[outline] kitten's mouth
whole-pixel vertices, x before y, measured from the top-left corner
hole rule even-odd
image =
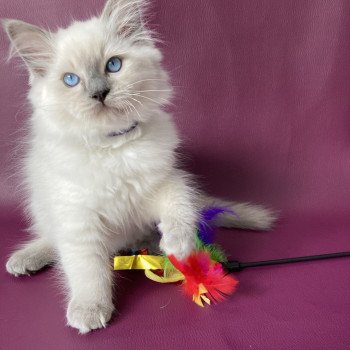
[[[113,131],[107,134],[107,137],[115,137],[124,135],[132,131],[137,127],[139,123],[138,122],[134,122],[129,128],[118,130],[120,131]]]

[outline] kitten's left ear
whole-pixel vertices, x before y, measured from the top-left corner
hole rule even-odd
[[[106,4],[102,13],[101,18],[109,24],[114,32],[119,35],[125,36],[129,36],[140,31],[144,28],[142,20],[142,11],[145,5],[146,0],[108,0]]]
[[[3,26],[11,41],[12,47],[11,55],[17,54],[24,60],[30,72],[34,76],[44,76],[48,68],[48,64],[51,60],[52,56],[52,48],[50,38],[50,33],[36,26],[23,22],[23,21],[7,19],[2,21]]]

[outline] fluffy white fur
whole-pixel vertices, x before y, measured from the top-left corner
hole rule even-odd
[[[139,242],[158,237],[154,229],[156,224],[161,232],[160,247],[163,252],[185,259],[194,247],[194,232],[200,208],[213,204],[231,206],[240,217],[224,215],[218,222],[224,226],[266,230],[270,227],[274,219],[272,212],[259,206],[221,201],[207,196],[196,189],[189,175],[176,167],[176,149],[179,143],[179,138],[170,116],[161,109],[169,100],[171,93],[168,77],[161,65],[162,56],[145,26],[141,15],[144,2],[137,0],[109,0],[101,16],[84,22],[74,22],[70,27],[51,33],[20,21],[6,19],[4,26],[12,42],[12,52],[21,56],[29,69],[31,88],[28,96],[34,110],[30,122],[29,147],[23,168],[27,198],[27,207],[32,223],[33,240],[14,253],[7,262],[7,271],[16,276],[33,272],[57,260],[64,273],[69,292],[67,316],[68,324],[83,333],[105,326],[113,313],[111,256],[123,249],[137,246]],[[122,69],[117,73],[105,73],[106,61],[113,56],[122,58]],[[69,88],[61,80],[66,72],[76,73],[81,79],[77,87]],[[90,96],[102,85],[108,86],[110,90],[103,104]],[[113,137],[107,136],[112,132],[128,129],[135,121],[139,123],[135,129],[123,135]]]

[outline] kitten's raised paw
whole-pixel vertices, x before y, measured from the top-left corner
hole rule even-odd
[[[182,260],[189,256],[193,252],[195,248],[194,235],[189,235],[179,234],[174,231],[173,232],[161,231],[167,233],[163,235],[160,241],[160,249],[167,255],[174,255],[177,259]]]
[[[44,267],[48,263],[38,256],[34,255],[30,255],[25,251],[17,251],[10,257],[6,264],[6,268],[7,272],[17,277],[23,275],[28,275],[39,270]]]
[[[114,308],[113,304],[104,305],[100,303],[95,303],[81,302],[72,300],[69,304],[67,312],[67,317],[68,325],[79,330],[79,333],[83,334],[87,333],[92,330],[101,328],[105,328],[112,315]]]

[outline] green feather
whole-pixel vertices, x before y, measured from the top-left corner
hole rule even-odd
[[[167,277],[173,273],[171,272],[175,272],[176,270],[176,269],[170,261],[168,257],[166,256],[164,256],[165,260],[164,261],[164,277]]]
[[[202,242],[198,236],[198,230],[197,233],[195,237],[195,241],[197,250],[207,251],[210,255],[212,260],[220,262],[225,262],[228,260],[225,253],[224,252],[220,246],[216,244],[210,244],[206,245]]]

